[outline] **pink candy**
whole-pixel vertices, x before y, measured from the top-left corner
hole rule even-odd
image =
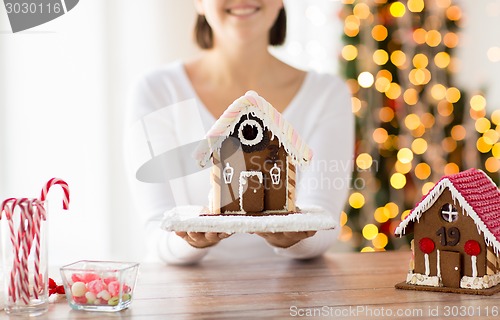
[[[109,282],[108,286],[108,290],[111,295],[113,296],[117,296],[119,293],[120,287],[120,283],[117,281],[111,281],[113,282]]]
[[[80,283],[86,287],[82,288],[87,292],[80,292],[81,290],[77,292],[72,292],[73,299],[75,303],[81,304],[106,305],[114,303],[118,301],[120,296],[120,283],[116,277],[112,276],[104,278],[101,278],[98,274],[92,273],[78,274],[76,273],[71,276],[72,283]],[[123,295],[124,294],[122,298],[127,300],[130,299],[130,287],[123,283],[122,288]]]
[[[92,292],[92,293],[96,294],[106,289],[105,287],[106,285],[103,281],[99,279],[100,280],[93,280],[89,282],[86,284],[88,291]]]

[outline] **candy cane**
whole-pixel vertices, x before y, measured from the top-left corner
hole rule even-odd
[[[2,212],[5,212],[5,215],[8,222],[10,233],[10,238],[13,246],[14,254],[13,260],[14,262],[14,266],[11,271],[11,283],[8,289],[8,293],[14,303],[17,299],[16,289],[15,285],[15,270],[17,270],[18,256],[18,251],[17,240],[15,236],[14,224],[13,219],[13,212],[18,199],[10,198],[3,201],[2,206]],[[12,201],[15,204],[12,207]]]
[[[40,274],[40,239],[41,223],[41,219],[46,220],[46,212],[44,207],[41,201],[37,199],[33,200],[33,204],[36,209],[36,212],[33,216],[34,237],[36,237],[35,248],[34,274],[34,288],[35,298],[38,298],[38,293],[42,293],[42,288],[43,278],[41,284],[40,279],[41,275]]]
[[[19,258],[19,254],[21,242],[21,237],[22,235],[18,233],[16,238],[14,226],[14,221],[13,216],[16,206],[27,201],[26,198],[15,199],[17,198],[9,198],[4,201],[2,205],[2,210],[5,210],[6,217],[9,225],[10,235],[14,253],[13,262],[13,266],[11,272],[10,278],[9,295],[12,299],[15,303],[17,299],[21,292],[16,291],[16,274],[19,270],[20,262]],[[9,202],[11,204],[9,207]]]
[[[49,190],[52,186],[57,184],[61,186],[64,192],[63,205],[63,209],[67,211],[68,207],[70,201],[69,188],[66,182],[61,179],[57,178],[51,178],[45,185],[42,190],[40,199],[41,201],[45,201],[47,194]]]
[[[26,201],[21,202],[18,204],[21,208],[21,217],[20,226],[18,232],[18,239],[21,243],[22,251],[22,255],[19,267],[20,281],[16,284],[18,284],[18,290],[21,294],[21,298],[25,304],[29,304],[30,296],[29,284],[29,280],[28,257],[31,250],[31,246],[33,234],[32,230],[33,226],[33,221],[31,200],[25,199]]]

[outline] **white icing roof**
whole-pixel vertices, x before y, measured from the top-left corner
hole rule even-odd
[[[196,159],[199,160],[201,166],[205,166],[214,151],[220,149],[222,143],[228,136],[232,134],[241,117],[246,114],[250,114],[262,120],[264,124],[278,139],[281,145],[283,145],[287,153],[291,156],[294,163],[299,164],[304,164],[310,161],[312,157],[312,151],[301,138],[296,130],[282,116],[272,105],[254,91],[248,91],[245,95],[234,101],[225,111],[208,132],[206,136],[207,143],[201,146],[197,151]]]

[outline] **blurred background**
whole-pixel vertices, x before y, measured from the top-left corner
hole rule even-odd
[[[408,241],[392,237],[393,229],[417,202],[442,175],[473,167],[484,169],[498,184],[500,149],[500,58],[500,0],[462,1],[440,0],[297,0],[286,3],[289,24],[286,45],[271,50],[280,58],[299,68],[339,74],[347,80],[353,94],[352,106],[357,122],[355,166],[350,196],[343,212],[340,239],[334,250],[372,251],[405,248]],[[106,1],[84,0],[62,17],[24,32],[12,34],[4,7],[0,5],[0,199],[11,197],[37,197],[44,183],[53,176],[65,179],[71,188],[70,211],[62,211],[62,191],[55,186],[49,194],[50,208],[49,252],[51,264],[59,265],[82,259],[142,260],[144,251],[143,228],[144,212],[134,207],[128,187],[123,154],[124,116],[131,88],[141,75],[155,67],[196,54],[197,50],[191,39],[195,13],[192,1],[180,0]]]

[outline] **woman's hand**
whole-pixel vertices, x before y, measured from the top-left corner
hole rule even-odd
[[[302,240],[310,237],[314,235],[317,231],[305,231],[301,232],[288,232],[266,233],[255,233],[262,237],[271,245],[277,247],[283,248],[287,248],[297,243]]]
[[[212,246],[216,244],[222,240],[232,235],[227,233],[205,232],[175,232],[177,236],[181,237],[183,239],[187,242],[192,246],[196,248],[206,248]]]

